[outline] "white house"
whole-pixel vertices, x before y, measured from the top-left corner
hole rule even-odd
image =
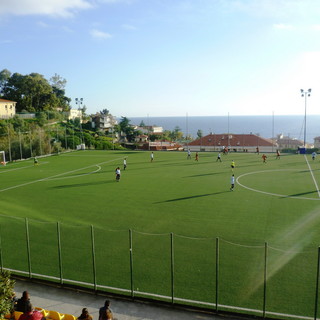
[[[314,140],[314,147],[316,148],[320,148],[320,137],[318,136],[319,137],[315,137]]]
[[[69,112],[68,116],[68,120],[74,120],[75,118],[79,118],[81,123],[82,123],[82,111],[78,109],[70,109]]]
[[[4,99],[0,99],[0,119],[8,119],[14,117],[16,113],[16,103],[17,102]]]
[[[113,115],[109,114],[106,115],[98,113],[96,115],[92,116],[92,127],[95,128],[93,127],[99,128],[99,129],[104,131],[108,131],[118,124],[117,120],[116,119]]]

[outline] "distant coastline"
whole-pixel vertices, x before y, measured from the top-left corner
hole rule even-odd
[[[304,138],[304,115],[266,115],[264,116],[211,116],[159,117],[127,117],[131,120],[131,124],[139,125],[142,121],[147,125],[155,125],[163,127],[164,130],[173,130],[177,125],[185,135],[189,134],[195,138],[199,129],[206,135],[211,133],[249,133],[258,134],[266,139],[280,134],[301,140]],[[306,139],[308,143],[313,143],[315,137],[320,136],[320,115],[307,115],[307,127]]]

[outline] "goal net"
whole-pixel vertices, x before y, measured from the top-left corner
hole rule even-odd
[[[4,151],[0,151],[0,165],[4,165],[5,166],[6,165],[5,152]]]

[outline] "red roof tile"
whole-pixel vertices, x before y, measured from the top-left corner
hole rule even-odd
[[[0,102],[16,102],[14,101],[3,99],[0,98]]]
[[[199,139],[193,141],[188,145],[193,146],[197,146],[201,145],[206,146],[241,146],[245,147],[262,146],[272,146],[273,144],[271,140],[252,134],[234,134],[228,133],[230,134],[210,134]]]

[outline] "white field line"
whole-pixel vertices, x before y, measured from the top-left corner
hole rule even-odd
[[[317,190],[319,198],[320,198],[320,193],[319,188],[317,182],[315,178],[312,170],[306,155],[304,155],[306,161],[311,175]]]
[[[249,187],[241,183],[240,182],[240,178],[241,178],[248,175],[262,173],[270,172],[283,171],[295,171],[298,169],[276,169],[274,170],[268,170],[249,172],[238,176],[236,180],[237,184],[246,189],[252,191],[263,194],[279,197],[286,198],[291,198],[301,200],[306,200],[319,201],[320,199],[318,198],[313,198],[292,196],[267,192]]]
[[[0,174],[9,172],[19,170],[26,168],[30,168],[35,166],[32,164],[32,165],[21,167],[12,169],[4,170],[6,171],[1,171]],[[41,162],[41,164],[46,164],[50,162],[48,162]]]
[[[39,182],[46,181],[52,179],[68,174],[76,172],[93,167],[112,162],[118,160],[122,159],[123,158],[119,158],[115,159],[99,163],[100,164],[95,164],[85,167],[69,171],[59,174],[44,178],[32,181],[18,185],[10,187],[3,189],[0,190],[0,192],[2,192],[10,190],[21,187]]]
[[[51,178],[47,180],[51,181],[56,180],[68,179],[72,179],[88,175],[96,173],[101,170],[101,166],[97,165],[94,165],[98,168],[97,169],[91,172],[86,173],[73,176],[61,177],[55,178]]]

